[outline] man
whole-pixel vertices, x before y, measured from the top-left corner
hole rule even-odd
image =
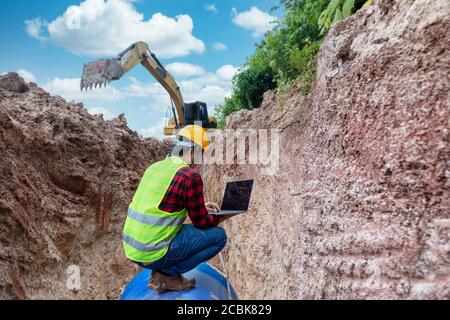
[[[172,154],[165,159],[155,163],[146,170],[130,205],[123,232],[123,245],[126,256],[141,267],[151,269],[152,273],[149,285],[151,289],[162,291],[171,290],[185,290],[195,286],[195,279],[185,279],[182,274],[194,268],[201,263],[210,259],[220,252],[228,241],[224,229],[218,226],[221,219],[216,216],[208,214],[208,211],[216,211],[220,210],[217,204],[210,202],[205,203],[203,195],[203,183],[199,172],[191,167],[195,160],[203,161],[203,151],[209,142],[204,128],[194,125],[189,125],[180,130],[177,136]],[[182,224],[188,214],[193,224]]]

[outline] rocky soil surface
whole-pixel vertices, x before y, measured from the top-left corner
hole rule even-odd
[[[105,122],[101,116],[92,116],[80,104],[68,103],[60,97],[54,97],[31,83],[27,83],[14,72],[0,77],[0,299],[39,299],[43,298],[74,299],[117,299],[126,282],[134,275],[137,269],[127,261],[122,252],[121,233],[129,202],[144,170],[152,163],[163,158],[167,154],[169,145],[156,139],[142,139],[133,131],[129,129],[123,116]],[[74,277],[78,267],[82,275],[79,291]]]
[[[232,115],[227,122],[227,128],[274,128],[280,130],[280,168],[274,175],[267,175],[264,166],[250,165],[207,166],[204,170],[210,200],[220,200],[225,182],[237,179],[255,178],[255,182],[250,211],[225,222],[229,240],[224,256],[231,281],[242,298],[312,299],[423,298],[450,299],[450,105],[450,4],[448,0],[375,0],[373,4],[334,26],[326,38],[318,57],[317,79],[309,96],[303,98],[298,87],[276,97],[270,93],[266,93],[262,108],[252,111],[244,110]]]
[[[284,299],[450,298],[450,53],[450,4],[448,0],[375,0],[373,4],[334,26],[326,38],[318,57],[317,78],[309,95],[304,97],[299,86],[278,95],[266,92],[261,109],[236,112],[226,121],[229,129],[276,129],[279,133],[280,149],[278,170],[270,171],[263,165],[215,165],[202,168],[210,201],[220,200],[225,182],[238,179],[255,178],[254,191],[249,212],[231,219],[224,224],[230,238],[223,256],[230,280],[242,298]],[[127,207],[143,172],[150,164],[163,158],[171,146],[156,139],[142,139],[128,127],[123,115],[110,121],[88,114],[81,104],[68,103],[11,73],[0,77],[0,299],[116,299],[137,268],[127,261],[122,252],[121,233]],[[72,276],[81,271],[80,289]],[[217,140],[212,150],[219,148]]]

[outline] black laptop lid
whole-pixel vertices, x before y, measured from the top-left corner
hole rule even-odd
[[[242,180],[240,181],[228,182],[225,189],[224,196],[221,208],[221,210],[230,210],[247,211],[249,205],[252,189],[253,184],[253,180]]]

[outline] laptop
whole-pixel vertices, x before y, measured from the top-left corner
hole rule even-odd
[[[249,180],[242,180],[240,181],[228,182],[226,186],[220,212],[209,211],[209,214],[218,215],[235,215],[247,212],[250,201],[253,184],[253,179]]]

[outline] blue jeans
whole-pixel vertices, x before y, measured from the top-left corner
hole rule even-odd
[[[160,259],[148,265],[138,262],[134,262],[144,268],[148,268],[154,270],[159,270],[169,275],[173,276],[185,273],[193,269],[201,263],[206,261],[212,258],[220,252],[226,244],[227,240],[227,236],[224,229],[220,227],[213,227],[206,229],[200,229],[195,227],[191,224],[184,224],[180,230],[171,242],[167,254]]]

